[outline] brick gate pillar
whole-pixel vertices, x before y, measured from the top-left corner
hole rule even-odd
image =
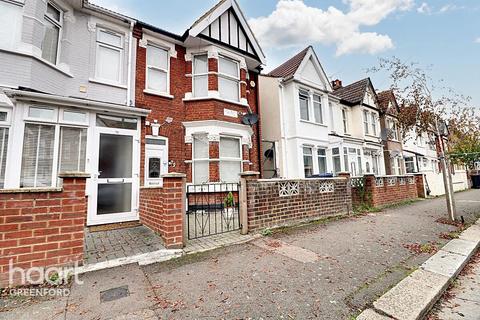
[[[248,200],[247,186],[248,180],[257,180],[260,174],[259,172],[248,171],[240,173],[240,187],[239,194],[240,212],[241,234],[248,234],[248,204],[247,200]]]

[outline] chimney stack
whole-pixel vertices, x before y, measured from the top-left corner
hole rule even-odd
[[[338,79],[337,79],[333,81],[332,82],[332,86],[334,90],[338,89],[342,87],[342,81]]]

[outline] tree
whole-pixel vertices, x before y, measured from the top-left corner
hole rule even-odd
[[[461,108],[452,112],[448,122],[450,134],[449,143],[449,158],[451,159],[452,163],[466,165],[469,169],[473,169],[475,167],[475,163],[480,162],[480,117],[477,110],[472,107],[468,108]]]

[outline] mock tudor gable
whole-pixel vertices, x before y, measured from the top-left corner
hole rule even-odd
[[[194,23],[188,32],[190,36],[199,38],[231,48],[260,62],[265,65],[265,57],[263,52],[248,24],[247,21],[235,0],[221,0],[217,5],[207,12]]]

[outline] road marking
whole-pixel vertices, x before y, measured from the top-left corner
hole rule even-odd
[[[480,200],[457,200],[455,201],[459,202],[474,203],[480,203]]]

